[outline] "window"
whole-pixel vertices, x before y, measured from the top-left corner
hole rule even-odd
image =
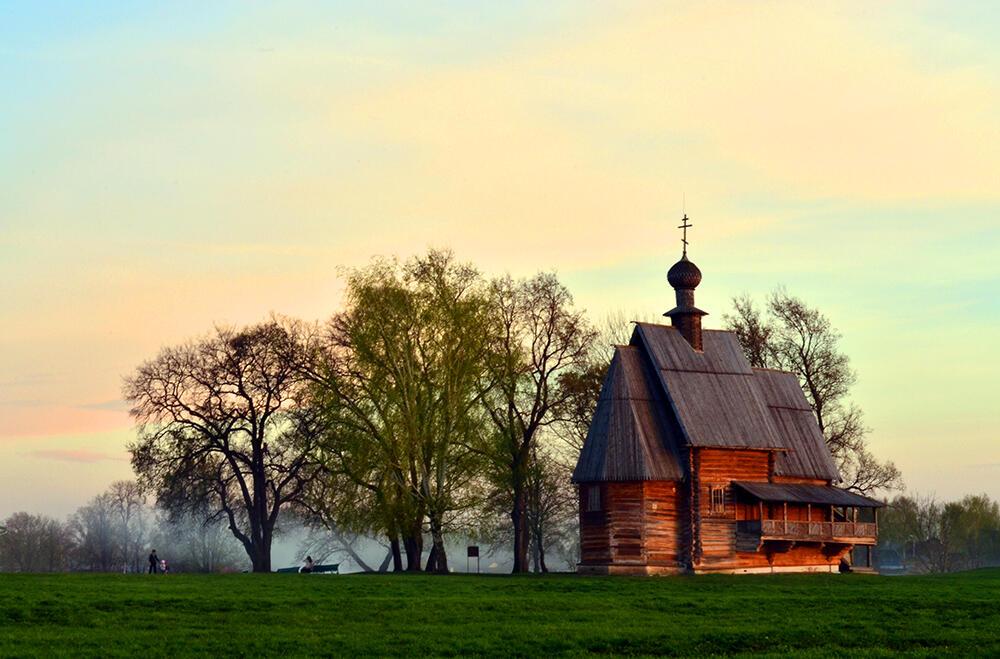
[[[710,489],[710,512],[713,514],[725,514],[725,488],[720,486],[712,486]]]
[[[601,502],[601,493],[600,486],[594,485],[587,487],[586,511],[591,512],[602,511]]]

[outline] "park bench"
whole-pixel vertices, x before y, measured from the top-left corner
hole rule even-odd
[[[313,566],[311,574],[328,573],[339,573],[339,564],[318,564]],[[288,567],[284,568],[279,568],[275,573],[299,573],[301,568],[302,567]]]

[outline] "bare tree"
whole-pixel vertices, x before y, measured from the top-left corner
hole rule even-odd
[[[7,518],[0,527],[0,572],[61,572],[69,569],[71,556],[73,549],[73,539],[66,525],[54,519],[41,515],[33,515],[26,512],[18,512]]]
[[[532,452],[542,431],[568,416],[572,394],[563,384],[564,374],[587,368],[595,334],[581,312],[573,309],[571,295],[553,274],[544,273],[527,280],[516,281],[508,276],[494,280],[492,287],[492,306],[495,343],[491,382],[495,386],[483,398],[487,412],[497,431],[493,449],[494,475],[498,486],[508,491],[512,502],[510,516],[513,527],[514,573],[528,572],[529,527],[528,522],[529,484]]]
[[[133,466],[143,486],[154,492],[159,506],[177,515],[205,512],[209,519],[225,519],[231,532],[242,543],[256,573],[271,571],[271,547],[280,512],[300,501],[305,487],[315,472],[314,449],[319,431],[316,419],[307,406],[301,366],[311,338],[302,326],[274,320],[239,330],[221,328],[205,339],[163,350],[158,357],[140,366],[124,383],[124,396],[132,405],[131,413],[138,425],[138,440],[130,445]]]
[[[564,554],[568,545],[575,545],[578,539],[577,528],[577,505],[576,492],[570,480],[572,468],[558,458],[548,449],[536,447],[533,451],[528,483],[529,496],[528,515],[528,524],[530,531],[530,554],[533,570],[537,572],[548,572],[547,556],[557,547]]]
[[[179,516],[161,511],[156,528],[152,534],[152,544],[159,549],[158,555],[168,561],[171,572],[214,573],[237,570],[245,566],[245,554],[242,545],[227,528],[224,520],[211,520],[204,514],[188,514]]]
[[[141,572],[143,567],[143,556],[147,530],[146,526],[145,511],[146,496],[137,482],[120,480],[112,483],[107,493],[110,498],[113,511],[116,517],[118,541],[120,545],[119,549],[123,572]]]
[[[121,548],[119,528],[115,513],[113,497],[108,493],[102,493],[77,510],[71,518],[69,525],[74,537],[76,563],[79,568],[99,572],[115,572],[121,564]]]
[[[733,312],[723,316],[725,327],[736,334],[751,365],[760,368],[774,368],[792,372],[797,376],[816,417],[817,422],[832,453],[837,461],[845,487],[863,493],[900,488],[902,484],[901,474],[892,462],[881,462],[872,455],[867,446],[868,429],[864,426],[862,410],[845,399],[856,379],[848,358],[840,349],[840,334],[835,330],[827,317],[779,288],[767,299],[766,313],[760,311],[748,295],[733,298]]]

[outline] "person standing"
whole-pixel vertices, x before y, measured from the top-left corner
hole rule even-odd
[[[149,563],[149,567],[148,574],[156,574],[159,569],[159,560],[155,549],[153,549],[148,559]]]

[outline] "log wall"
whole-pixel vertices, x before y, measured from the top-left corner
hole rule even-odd
[[[683,556],[686,545],[685,508],[682,502],[683,489],[680,483],[669,481],[649,481],[645,482],[613,482],[597,484],[582,484],[579,489],[581,552],[581,565],[652,565],[676,567]],[[588,488],[600,487],[602,511],[587,511]]]
[[[736,533],[737,505],[730,482],[735,481],[767,481],[770,473],[770,453],[766,451],[727,449],[708,449],[702,448],[697,450],[695,461],[699,494],[696,515],[698,550],[695,563],[723,558],[731,559],[736,551]],[[711,489],[724,487],[724,511],[712,511]]]
[[[645,563],[643,547],[644,508],[643,503],[643,486],[641,482],[607,483],[608,496],[607,500],[608,522],[610,533],[610,550],[612,561],[616,563]]]
[[[677,566],[686,560],[687,548],[689,543],[688,528],[688,510],[684,502],[684,483],[670,481],[648,481],[643,484],[645,524],[644,535],[645,557],[648,564]]]
[[[773,458],[767,451],[699,448],[689,455],[692,479],[688,481],[663,481],[584,483],[579,489],[581,549],[581,564],[585,566],[618,566],[622,569],[673,569],[693,563],[695,571],[728,571],[777,569],[801,567],[821,569],[834,568],[850,547],[845,545],[764,541],[736,535],[736,520],[759,519],[761,510],[759,504],[735,500],[731,481],[828,483],[824,481],[772,477]],[[805,521],[810,515],[810,508],[803,504],[787,504],[787,519]],[[786,509],[780,504],[764,504],[764,518],[781,520]],[[723,487],[725,505],[722,511],[712,511],[712,487]],[[811,510],[812,521],[831,521],[829,506],[813,506]],[[601,510],[587,511],[589,488],[599,488]]]
[[[578,488],[580,519],[581,563],[586,564],[602,564],[610,562],[610,538],[607,512],[602,504],[602,510],[596,511],[587,511],[589,488],[599,488],[601,502],[606,501],[607,484],[585,483]]]

